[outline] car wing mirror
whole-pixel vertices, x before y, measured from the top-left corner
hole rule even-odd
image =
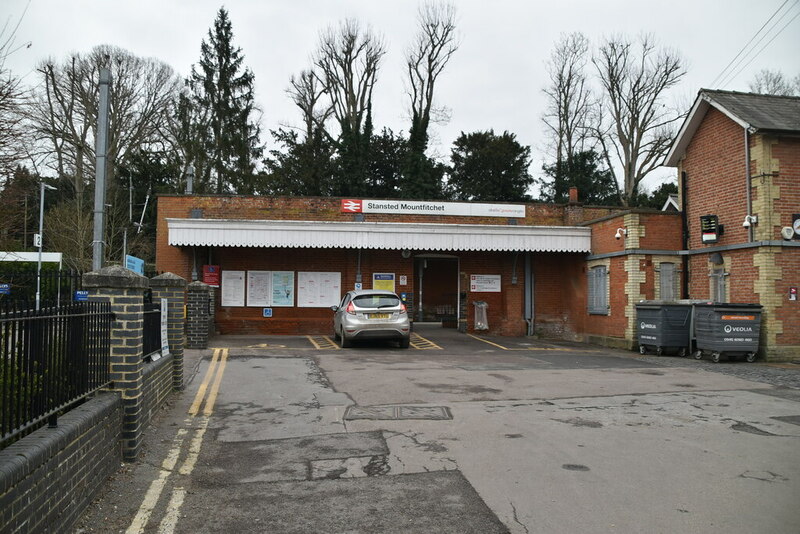
[[[337,310],[338,312],[339,307],[336,305],[334,305],[330,307],[332,311],[336,312]]]

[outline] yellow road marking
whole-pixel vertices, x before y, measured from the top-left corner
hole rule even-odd
[[[220,353],[222,349],[214,349],[212,360],[200,386],[193,402],[189,410],[189,415],[194,416],[198,413],[200,405],[205,395],[209,383],[215,372]]]
[[[220,385],[225,368],[229,352],[230,351],[226,348],[222,350],[222,356],[219,363],[219,367],[211,390],[205,404],[204,415],[209,416],[212,414],[214,405],[217,397]]]
[[[167,511],[160,524],[158,530],[159,534],[169,534],[173,533],[177,525],[179,515],[179,511],[182,505],[186,495],[186,490],[181,487],[175,487],[167,507]]]
[[[479,337],[472,334],[466,334],[470,337],[483,342],[494,346],[499,348],[503,350],[509,350],[508,348],[498,344]]]
[[[419,335],[419,334],[414,333],[411,334],[410,345],[414,348],[418,350],[444,350],[435,343]]]
[[[152,481],[143,499],[142,504],[128,529],[126,530],[126,534],[138,534],[142,533],[154,509],[166,483],[167,479],[172,472],[177,462],[184,438],[188,431],[182,428],[177,431],[176,436],[173,440],[173,446],[168,452],[166,457],[162,463],[158,478]]]
[[[330,337],[321,335],[313,336],[308,334],[306,337],[316,350],[340,350],[339,345],[333,341]]]
[[[202,416],[190,443],[187,456],[178,472],[182,475],[189,475],[194,469],[209,422],[209,417],[213,412],[229,354],[229,348],[216,348],[213,354],[212,360],[190,408],[188,413],[190,417],[183,421],[188,425],[192,425],[205,399],[205,404]],[[173,446],[162,463],[158,478],[152,481],[137,513],[125,534],[142,534],[163,492],[168,478],[174,471],[179,459],[185,436],[190,431],[186,428],[179,428],[173,441]],[[166,513],[159,526],[159,531],[168,534],[174,531],[186,493],[183,488],[174,488]]]

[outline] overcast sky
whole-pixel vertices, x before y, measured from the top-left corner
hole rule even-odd
[[[770,24],[785,14],[756,50],[775,37],[758,57],[729,82],[715,88],[746,91],[748,83],[761,68],[777,69],[792,77],[800,73],[800,0],[753,0],[591,1],[459,0],[455,2],[461,46],[442,75],[436,90],[436,99],[452,111],[449,124],[433,126],[433,151],[445,157],[458,133],[489,129],[514,132],[521,143],[531,146],[535,161],[531,171],[538,176],[544,145],[541,117],[546,103],[541,91],[546,82],[545,62],[560,34],[581,31],[595,44],[603,37],[617,32],[633,36],[645,31],[654,34],[661,44],[677,49],[685,59],[689,73],[672,97],[688,107],[701,87],[707,87],[780,6],[784,7]],[[72,52],[85,52],[99,44],[114,44],[140,56],[157,57],[185,76],[199,57],[201,40],[205,38],[220,6],[225,5],[232,20],[235,44],[243,49],[246,65],[255,73],[257,102],[263,110],[262,130],[299,124],[299,115],[285,94],[290,76],[309,66],[320,30],[351,16],[383,35],[389,48],[378,75],[373,114],[375,126],[407,132],[408,122],[403,82],[403,53],[415,32],[418,0],[231,0],[225,2],[202,0],[31,0],[17,33],[16,43],[32,42],[9,57],[6,66],[30,85],[38,82],[34,68],[45,57],[64,59]],[[3,21],[17,22],[29,0],[2,0]],[[651,187],[675,172],[662,170],[649,181]]]

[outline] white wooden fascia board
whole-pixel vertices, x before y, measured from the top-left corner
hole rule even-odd
[[[372,249],[393,249],[488,250],[508,250],[531,249],[585,252],[589,250],[591,230],[583,227],[537,226],[448,225],[425,223],[333,223],[329,222],[180,219],[168,219],[170,245],[286,246],[317,248],[340,248],[357,246]],[[194,239],[188,239],[187,232],[195,234]]]

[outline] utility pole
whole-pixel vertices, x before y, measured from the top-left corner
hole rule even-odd
[[[92,270],[97,271],[102,268],[104,254],[103,243],[105,221],[106,171],[108,135],[109,92],[111,81],[111,74],[109,68],[101,68],[99,80],[99,99],[96,146],[96,164],[95,187],[93,245],[93,253]]]

